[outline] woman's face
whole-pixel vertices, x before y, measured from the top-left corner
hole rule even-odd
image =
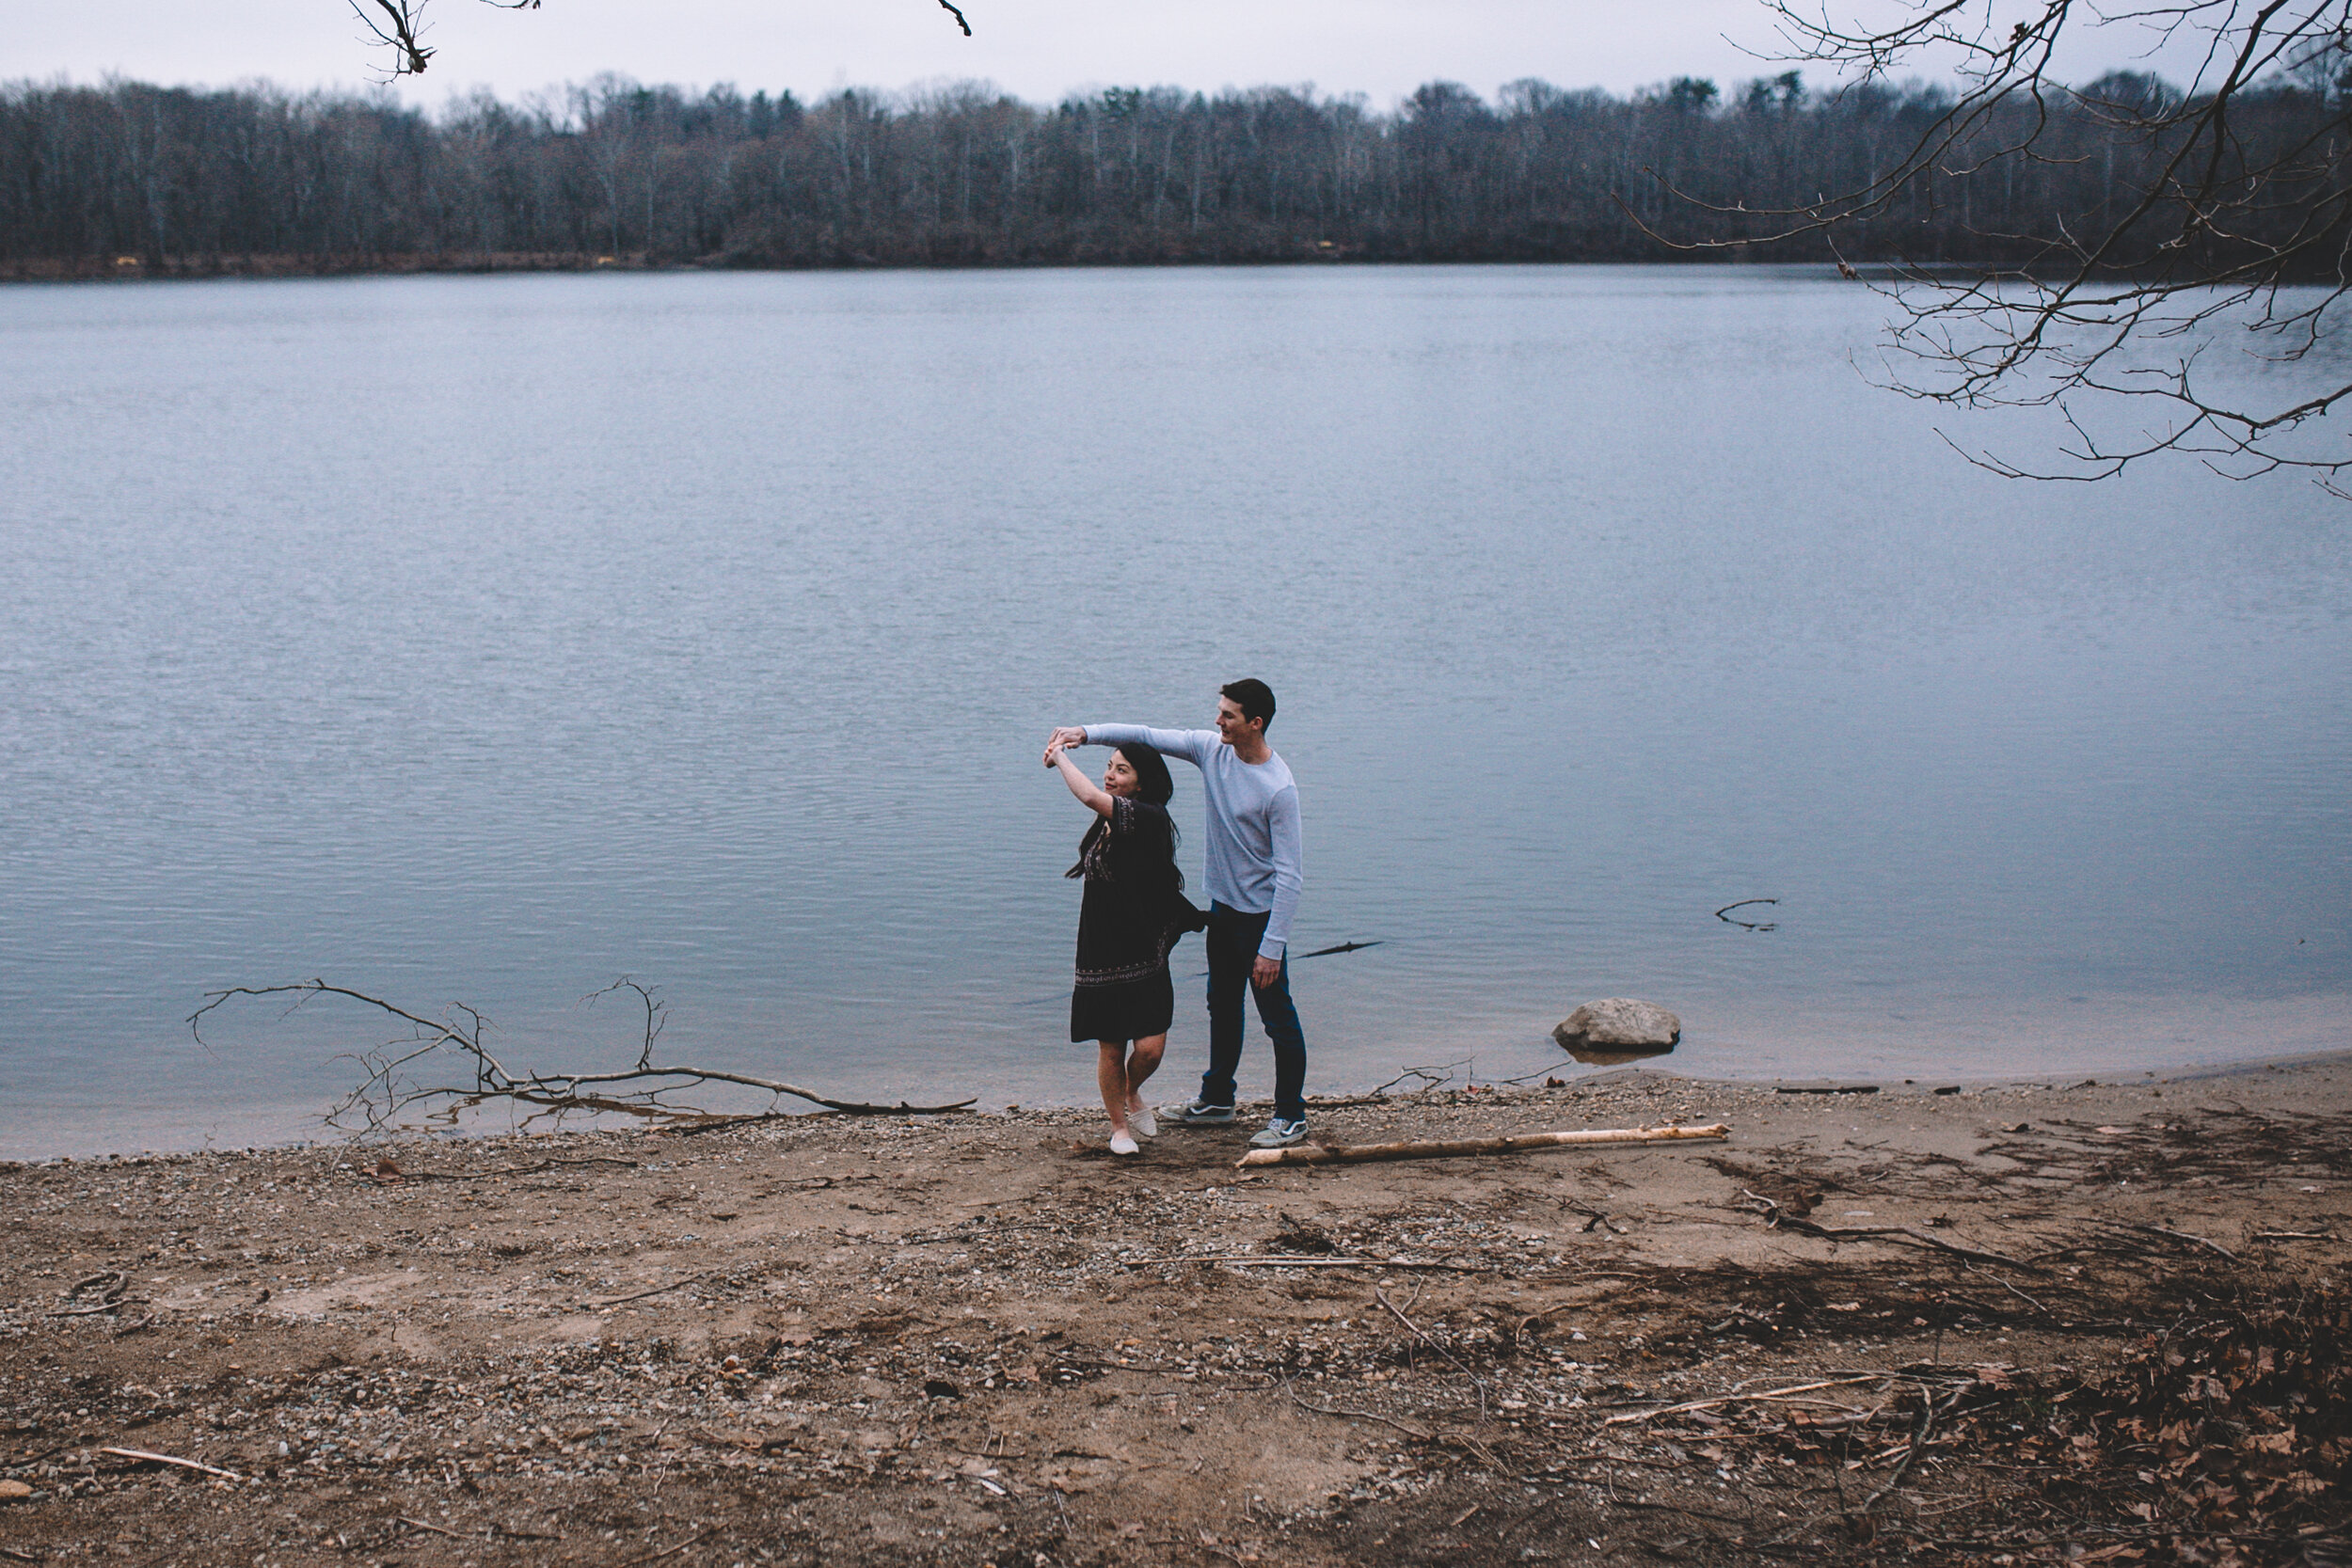
[[[1107,765],[1102,782],[1102,786],[1105,792],[1115,797],[1133,797],[1139,789],[1139,780],[1135,770],[1123,753],[1114,752]]]

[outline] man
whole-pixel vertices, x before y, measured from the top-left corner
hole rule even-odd
[[[1235,1078],[1243,1048],[1243,993],[1250,990],[1275,1057],[1276,1112],[1266,1127],[1248,1141],[1260,1148],[1279,1148],[1302,1143],[1307,1137],[1303,1088],[1307,1049],[1287,984],[1286,945],[1303,883],[1299,806],[1295,786],[1287,766],[1264,739],[1277,705],[1265,683],[1247,678],[1221,688],[1215,731],[1169,731],[1132,725],[1102,724],[1055,730],[1054,742],[1064,747],[1141,741],[1200,768],[1206,800],[1209,980],[1210,1059],[1198,1098],[1175,1115],[1185,1125],[1229,1124],[1234,1119]]]

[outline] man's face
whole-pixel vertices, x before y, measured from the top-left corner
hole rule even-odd
[[[1223,741],[1230,746],[1239,746],[1246,738],[1263,734],[1263,724],[1247,719],[1238,704],[1229,697],[1220,696],[1216,720],[1217,729]]]

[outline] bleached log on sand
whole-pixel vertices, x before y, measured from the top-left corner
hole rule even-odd
[[[1584,1130],[1502,1135],[1466,1139],[1414,1141],[1350,1146],[1300,1145],[1282,1148],[1251,1150],[1237,1163],[1240,1167],[1289,1164],[1345,1164],[1502,1154],[1558,1148],[1725,1139],[1730,1132],[1726,1123],[1699,1126]]]

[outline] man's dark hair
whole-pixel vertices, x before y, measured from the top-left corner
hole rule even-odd
[[[1276,711],[1276,698],[1264,682],[1252,678],[1247,678],[1227,684],[1220,689],[1220,694],[1238,705],[1246,720],[1263,720],[1269,727]]]

